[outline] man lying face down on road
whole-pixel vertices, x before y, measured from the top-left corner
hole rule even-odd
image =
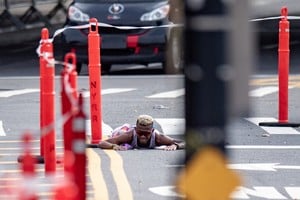
[[[102,141],[96,146],[102,149],[106,149],[123,150],[144,148],[153,149],[162,146],[164,150],[169,150],[167,151],[181,149],[185,148],[185,142],[181,140],[172,138],[161,133],[157,130],[153,128],[154,121],[152,117],[148,115],[140,115],[137,119],[135,127],[130,125],[131,124],[126,124],[113,130],[111,138]]]

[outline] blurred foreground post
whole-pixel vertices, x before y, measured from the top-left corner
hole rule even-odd
[[[248,75],[252,66],[251,49],[252,45],[251,40],[247,12],[247,1],[239,1],[205,0],[203,1],[186,1],[185,60],[185,79],[186,93],[185,104],[186,131],[185,135],[187,144],[186,157],[186,162],[187,166],[179,178],[178,189],[189,199],[230,199],[231,194],[240,183],[239,179],[232,171],[227,168],[225,144],[226,142],[226,126],[229,120],[229,116],[235,114],[247,114],[248,110]]]

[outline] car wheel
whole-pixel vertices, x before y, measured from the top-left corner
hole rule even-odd
[[[183,50],[182,39],[183,41],[182,34],[182,29],[177,29],[179,28],[175,29],[172,29],[170,35],[167,45],[166,59],[164,63],[163,62],[164,68],[164,72],[167,74],[175,74],[182,73],[183,67]]]

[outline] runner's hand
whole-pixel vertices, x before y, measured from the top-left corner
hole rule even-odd
[[[114,143],[112,148],[113,150],[117,150],[124,151],[128,149],[126,147],[115,144]]]
[[[164,149],[164,150],[169,151],[177,150],[177,145],[173,144],[172,145],[166,146]]]

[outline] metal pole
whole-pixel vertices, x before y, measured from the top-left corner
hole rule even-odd
[[[233,115],[247,114],[248,110],[248,77],[252,64],[251,55],[251,45],[252,38],[250,37],[249,24],[246,16],[247,12],[247,1],[231,0],[232,1],[212,0],[186,0],[185,58],[185,90],[186,88],[185,105],[186,130],[185,137],[187,146],[186,153],[186,165],[185,169],[178,179],[178,190],[185,195],[187,199],[228,199],[233,190],[241,183],[235,173],[227,168],[225,147],[227,130],[226,126]],[[211,177],[219,177],[215,179]],[[237,10],[240,9],[241,13]]]
[[[225,152],[224,146],[225,142],[225,129],[227,109],[226,86],[222,73],[226,70],[225,47],[225,37],[226,19],[226,9],[221,0],[209,0],[203,1],[203,5],[193,5],[192,1],[187,1],[186,12],[187,21],[186,26],[185,59],[186,67],[185,74],[186,96],[185,100],[186,106],[185,112],[186,122],[187,160],[200,148],[207,145],[213,145]]]

